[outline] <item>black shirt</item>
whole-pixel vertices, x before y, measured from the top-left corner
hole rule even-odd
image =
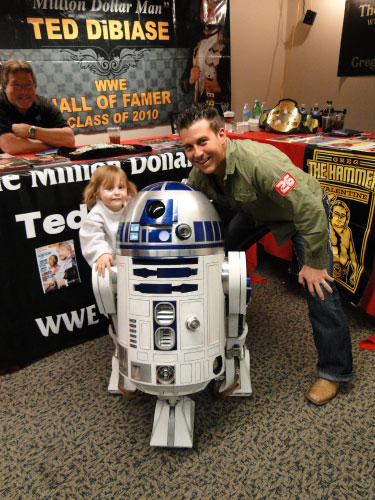
[[[20,113],[8,100],[6,94],[2,91],[0,91],[0,135],[7,133],[12,132],[11,124],[18,123],[25,123],[39,127],[48,128],[61,128],[66,127],[69,125],[59,110],[51,101],[44,97],[36,95],[34,102],[25,114]]]

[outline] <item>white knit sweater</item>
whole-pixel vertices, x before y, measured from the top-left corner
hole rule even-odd
[[[83,255],[91,267],[100,256],[106,253],[112,254],[115,258],[116,250],[116,238],[119,222],[121,221],[125,207],[131,201],[129,196],[120,212],[114,212],[107,208],[99,199],[98,201],[83,220],[79,233],[81,248]]]

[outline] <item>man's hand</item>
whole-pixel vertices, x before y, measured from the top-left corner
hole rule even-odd
[[[108,269],[108,272],[111,273],[111,266],[113,266],[114,262],[113,256],[110,254],[102,254],[97,260],[95,264],[95,269],[99,275],[100,276],[104,277],[105,275],[105,270]]]
[[[198,66],[193,66],[190,73],[189,84],[192,85],[200,78],[200,70]]]
[[[12,132],[18,137],[26,139],[31,137],[30,136],[29,131],[30,125],[23,123],[16,123],[12,125]]]
[[[318,296],[321,300],[325,299],[324,295],[321,289],[321,284],[326,290],[326,291],[332,294],[333,290],[327,282],[327,280],[334,283],[334,278],[329,275],[326,269],[318,269],[314,268],[304,265],[300,271],[298,279],[299,283],[305,287],[305,284],[307,284],[310,294],[314,297]]]

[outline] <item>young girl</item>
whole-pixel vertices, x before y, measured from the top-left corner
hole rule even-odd
[[[123,214],[125,207],[137,192],[136,186],[128,180],[124,171],[113,165],[106,165],[97,167],[83,193],[83,200],[89,210],[89,212],[83,221],[79,233],[81,248],[83,255],[91,267],[95,264],[95,268],[100,276],[104,276],[106,268],[110,273],[110,269],[114,264],[114,258],[116,250],[116,237],[118,226]]]
[[[104,277],[107,268],[111,273],[111,266],[115,264],[116,242],[116,237],[118,226],[126,206],[137,191],[136,186],[128,180],[124,170],[113,165],[106,165],[97,167],[83,193],[83,200],[89,211],[87,215],[83,220],[79,233],[81,248],[83,255],[91,267],[94,266],[99,275]],[[112,358],[112,371],[108,387],[110,393],[119,393],[119,364],[117,354],[117,335],[110,324],[109,333],[115,345],[115,352]]]

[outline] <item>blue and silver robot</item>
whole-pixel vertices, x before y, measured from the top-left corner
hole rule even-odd
[[[245,254],[241,252],[224,253],[222,225],[217,212],[206,196],[184,183],[174,182],[161,182],[147,187],[138,193],[127,207],[117,235],[117,271],[101,278],[93,271],[93,288],[100,312],[112,316],[115,332],[113,336],[116,348],[112,361],[112,371],[109,390],[131,396],[139,391],[157,396],[157,400],[150,446],[191,447],[193,443],[194,402],[188,395],[202,390],[213,380],[219,396],[249,396],[251,392],[249,352],[245,344],[247,329],[245,318],[249,292]]]

